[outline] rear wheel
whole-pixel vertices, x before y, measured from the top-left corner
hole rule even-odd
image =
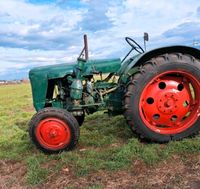
[[[133,131],[137,133],[140,137],[159,142],[164,142],[181,139],[197,133],[200,129],[199,109],[200,105],[200,61],[191,56],[178,53],[176,54],[170,54],[164,55],[154,58],[147,62],[141,67],[140,72],[136,74],[130,79],[125,96],[125,116]]]
[[[49,153],[56,153],[60,152],[64,150],[69,150],[73,148],[77,144],[79,136],[80,131],[79,130],[79,126],[77,120],[73,117],[71,113],[70,113],[65,110],[54,108],[44,108],[34,115],[31,120],[29,124],[30,128],[29,129],[29,133],[32,140],[36,146],[38,148],[44,152]]]

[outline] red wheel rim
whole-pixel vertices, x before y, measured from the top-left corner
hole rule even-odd
[[[55,150],[60,149],[68,144],[69,144],[71,136],[70,130],[68,125],[63,121],[59,119],[55,118],[47,118],[43,120],[42,120],[37,127],[36,131],[36,135],[37,139],[41,145],[47,148],[50,148]]]
[[[200,89],[200,81],[191,74],[187,72],[183,71],[169,71],[158,75],[151,80],[146,86],[143,90],[140,98],[139,105],[139,109],[142,120],[146,126],[153,131],[160,134],[176,134],[184,131],[191,127],[197,120],[199,115],[200,97],[199,99]]]

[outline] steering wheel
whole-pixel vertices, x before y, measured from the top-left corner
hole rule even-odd
[[[126,42],[132,47],[132,49],[136,50],[137,52],[141,54],[145,52],[144,50],[136,41],[129,37],[125,37]]]

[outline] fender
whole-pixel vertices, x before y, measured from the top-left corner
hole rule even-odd
[[[122,65],[118,73],[120,77],[120,83],[126,83],[128,78],[135,73],[136,73],[139,71],[139,67],[147,61],[154,57],[158,56],[162,54],[171,53],[182,53],[189,54],[193,56],[198,59],[200,59],[200,51],[199,49],[187,46],[170,46],[168,47],[163,47],[149,51],[143,54],[135,55],[137,56],[132,57],[122,64]]]

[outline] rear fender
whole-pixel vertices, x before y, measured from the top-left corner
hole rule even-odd
[[[184,46],[171,46],[169,47],[164,47],[152,50],[147,52],[132,59],[132,61],[129,61],[129,63],[125,65],[122,65],[122,67],[125,66],[125,68],[123,68],[123,73],[120,73],[120,78],[119,82],[122,83],[126,83],[129,77],[135,73],[136,73],[139,71],[139,67],[146,62],[152,58],[158,56],[162,54],[171,53],[180,53],[189,54],[193,56],[198,59],[200,59],[200,50],[197,49],[192,47]]]

